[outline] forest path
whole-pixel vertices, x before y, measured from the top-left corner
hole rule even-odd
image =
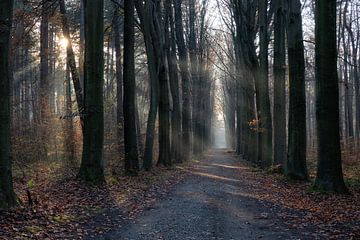
[[[97,239],[110,239],[153,240],[157,239],[176,240],[185,240],[189,239],[200,240],[221,239],[225,240],[236,239],[305,239],[300,233],[293,229],[288,229],[264,203],[252,196],[252,185],[247,181],[245,172],[252,171],[248,165],[237,158],[233,154],[222,149],[216,149],[209,152],[190,169],[190,176],[176,186],[165,198],[160,200],[150,209],[143,213],[131,223],[109,232],[105,236],[97,237]]]

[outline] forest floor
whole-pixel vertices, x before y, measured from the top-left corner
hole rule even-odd
[[[312,183],[295,182],[274,171],[264,171],[235,156],[233,152],[222,150],[211,150],[200,159],[170,169],[164,168],[155,168],[150,172],[141,172],[138,177],[131,178],[117,174],[108,174],[106,187],[87,186],[75,180],[71,173],[64,179],[64,174],[46,169],[41,174],[24,184],[16,180],[15,188],[23,203],[20,207],[6,212],[0,212],[0,239],[132,239],[136,240],[149,239],[205,239],[222,239],[227,240],[234,239],[360,239],[360,185],[350,184],[351,196],[342,196],[311,191]],[[34,202],[33,206],[27,206],[26,190],[30,190]],[[59,175],[58,180],[46,181],[50,174],[54,178],[55,172]]]

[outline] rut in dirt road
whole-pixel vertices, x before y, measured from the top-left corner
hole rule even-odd
[[[213,150],[191,168],[191,175],[181,183],[174,187],[173,191],[164,199],[155,204],[152,209],[145,212],[132,223],[108,233],[104,236],[98,236],[97,239],[132,239],[136,240],[155,239],[179,240],[186,239],[206,240],[211,239],[292,239],[305,239],[300,233],[294,230],[290,230],[261,202],[251,196],[252,189],[246,180],[246,176],[242,175],[242,171],[249,171],[249,167],[237,164],[241,161],[225,150]]]

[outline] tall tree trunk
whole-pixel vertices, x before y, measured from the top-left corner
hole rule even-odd
[[[43,160],[47,159],[48,149],[48,144],[49,140],[48,135],[49,122],[51,115],[50,111],[49,92],[50,89],[49,86],[49,33],[48,29],[49,23],[49,2],[43,2],[42,8],[40,28],[40,84],[39,88],[40,92],[40,136],[43,148],[41,150],[41,157]]]
[[[172,0],[167,0],[166,3],[167,19],[170,31],[168,35],[167,43],[168,51],[167,50],[170,86],[172,101],[171,124],[171,155],[175,162],[181,162],[181,113],[180,104],[179,81],[177,64],[176,47],[175,29],[173,15]]]
[[[315,50],[316,54],[316,113],[318,140],[318,161],[317,174],[315,183],[315,187],[327,191],[332,191],[340,193],[347,193],[348,191],[345,185],[343,178],[341,160],[339,119],[339,91],[337,71],[336,29],[336,0],[331,0],[327,1],[316,1],[315,10],[315,34],[316,46]]]
[[[134,26],[135,22],[134,11],[134,0],[124,0],[124,46],[127,46],[124,50],[124,71],[123,75],[124,95],[123,103],[124,117],[124,132],[125,154],[125,172],[129,175],[136,175],[139,170],[138,152],[137,145],[136,123],[136,119],[135,112],[136,111],[135,102],[136,93],[135,70],[134,40],[135,36]]]
[[[157,59],[156,64],[157,62],[158,75],[160,91],[159,100],[159,156],[157,164],[167,165],[171,165],[170,146],[170,123],[169,88],[166,50],[164,35],[164,31],[166,36],[169,30],[165,28],[164,20],[162,16],[162,7],[160,1],[154,1],[154,13],[152,21],[153,21],[152,40],[155,47],[155,51]]]
[[[75,56],[72,45],[70,34],[69,26],[66,14],[66,9],[64,0],[59,0],[60,11],[62,18],[62,28],[64,37],[67,39],[68,43],[66,48],[67,54],[67,65],[68,65],[70,69],[74,87],[75,91],[76,99],[78,107],[79,116],[80,116],[81,125],[83,128],[84,117],[83,112],[84,108],[83,93],[83,89],[82,91],[80,76],[76,66]]]
[[[10,80],[9,61],[10,39],[10,35],[12,24],[13,1],[11,0],[0,1],[0,54],[0,125],[0,208],[8,208],[14,206],[16,203],[16,197],[13,189],[11,160],[10,153]]]
[[[117,104],[117,116],[116,120],[117,124],[117,131],[119,146],[119,151],[122,152],[120,146],[124,137],[123,106],[123,83],[122,58],[121,46],[120,29],[120,25],[121,23],[120,18],[120,14],[117,6],[114,6],[116,10],[114,12],[114,17],[113,26],[115,46],[116,62],[116,81],[117,89],[116,87],[117,96],[116,94]]]
[[[274,122],[273,120],[274,134],[274,163],[277,164],[284,165],[286,162],[286,98],[285,85],[286,63],[285,36],[285,10],[284,0],[273,0],[274,8],[274,62],[273,66],[274,74],[274,102],[273,113]]]
[[[141,27],[143,32],[146,50],[148,65],[150,76],[150,86],[151,90],[150,97],[150,106],[147,123],[145,145],[144,153],[143,158],[143,166],[146,171],[150,170],[152,166],[153,158],[153,149],[155,134],[155,127],[158,108],[159,100],[159,82],[156,60],[155,42],[154,44],[151,36],[153,31],[152,26],[153,12],[153,5],[152,1],[145,2],[145,8],[141,0],[135,0],[135,4],[136,8],[140,21]]]
[[[104,82],[103,72],[104,68],[103,44],[104,28],[103,14],[104,4],[104,0],[84,0],[85,16],[85,52],[84,93],[84,114],[83,147],[83,152],[81,165],[79,173],[79,178],[93,183],[100,184],[105,181],[104,175],[103,156],[104,128],[103,86]]]
[[[84,1],[86,0],[80,0],[80,21],[79,38],[80,42],[79,40],[79,70],[80,84],[82,90],[84,87],[84,55],[85,35],[85,18]]]
[[[190,97],[190,79],[189,72],[188,59],[187,61],[188,56],[185,43],[184,36],[183,22],[182,21],[183,17],[181,5],[182,5],[182,0],[174,0],[175,12],[175,21],[176,37],[179,55],[179,62],[182,82],[182,101],[183,99],[182,106],[182,155],[184,161],[188,161],[190,157]]]
[[[259,81],[257,92],[259,101],[258,106],[259,106],[258,110],[259,132],[259,138],[258,142],[259,146],[259,156],[262,166],[267,168],[271,166],[273,162],[273,155],[272,132],[272,122],[270,105],[269,92],[268,69],[268,49],[267,8],[267,1],[259,1],[259,11],[260,45],[260,60],[259,77],[258,81]]]
[[[197,39],[195,27],[196,15],[195,4],[195,0],[189,0],[189,17],[188,15],[189,21],[189,41],[188,45],[190,58],[191,88],[190,102],[192,103],[192,115],[191,120],[192,123],[191,128],[193,136],[191,143],[193,147],[193,153],[198,154],[201,152],[200,147],[200,126],[201,122],[200,117],[200,106],[201,102],[200,89],[200,79],[198,74],[199,72],[199,63],[197,47]],[[191,96],[196,96],[194,98]]]
[[[302,27],[301,8],[300,0],[289,0],[288,12],[289,12],[287,28],[288,50],[289,72],[289,83],[290,87],[289,92],[289,101],[288,146],[288,156],[286,168],[286,174],[292,178],[302,180],[308,180],[308,173],[306,163],[306,111],[305,88],[305,70],[304,51]]]
[[[70,166],[74,166],[75,160],[75,151],[74,130],[73,126],[72,109],[71,89],[70,72],[70,67],[68,64],[66,67],[65,92],[66,92],[65,97],[66,97],[65,104],[65,110],[66,114],[65,121],[66,121],[65,126],[66,137],[65,141],[66,149],[66,157],[68,162]]]

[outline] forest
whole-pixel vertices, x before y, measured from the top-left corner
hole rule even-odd
[[[0,0],[0,239],[204,239],[360,239],[360,0]]]

